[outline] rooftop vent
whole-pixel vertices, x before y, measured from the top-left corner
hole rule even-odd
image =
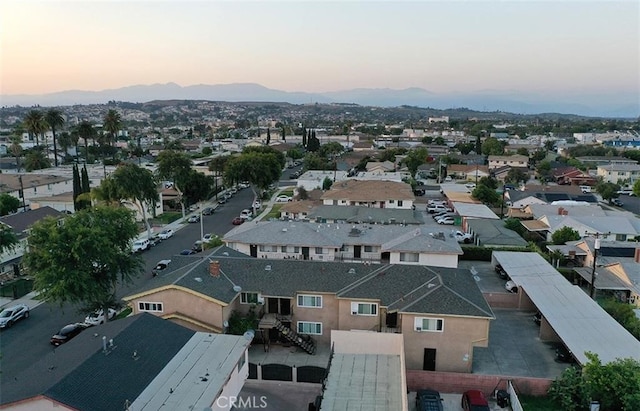
[[[217,278],[220,274],[220,268],[219,261],[215,260],[209,262],[209,271],[210,275]]]
[[[361,235],[362,231],[354,227],[349,231],[348,236],[351,237],[358,237]]]
[[[282,228],[282,232],[287,232],[287,228]]]
[[[234,285],[233,287],[233,291],[237,293],[241,292],[242,291],[242,287],[238,285]]]
[[[356,272],[355,268],[350,268],[348,271],[349,274],[355,274]]]
[[[193,279],[197,282],[202,282],[202,278],[200,277],[196,277]]]
[[[265,271],[271,271],[271,265],[266,265],[265,267]]]

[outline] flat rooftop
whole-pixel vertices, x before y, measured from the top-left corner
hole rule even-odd
[[[372,411],[403,410],[402,396],[407,396],[401,384],[402,378],[401,355],[369,354],[336,354],[332,358],[320,411]]]

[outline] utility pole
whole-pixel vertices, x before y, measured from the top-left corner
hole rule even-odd
[[[590,298],[595,299],[595,293],[596,289],[595,285],[596,275],[597,277],[596,271],[598,251],[600,248],[600,236],[605,237],[609,235],[609,232],[605,233],[599,233],[585,233],[586,235],[590,235],[595,238],[594,249],[593,263],[591,275],[590,290],[589,288],[590,294]]]
[[[26,212],[26,207],[24,189],[23,184],[22,175],[19,175],[18,177],[20,185],[20,195],[22,202],[23,211]]]

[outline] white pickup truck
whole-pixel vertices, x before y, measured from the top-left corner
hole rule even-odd
[[[461,231],[457,230],[459,231],[455,231],[454,236],[459,243],[463,243],[468,244],[472,242],[473,242],[473,235],[469,233],[465,233]]]

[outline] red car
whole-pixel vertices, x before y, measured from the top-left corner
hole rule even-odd
[[[463,410],[468,411],[490,411],[488,403],[484,395],[481,391],[477,390],[469,390],[463,393],[461,403]]]
[[[240,217],[236,217],[232,220],[232,224],[235,225],[239,225],[244,223],[245,221],[246,220]]]

